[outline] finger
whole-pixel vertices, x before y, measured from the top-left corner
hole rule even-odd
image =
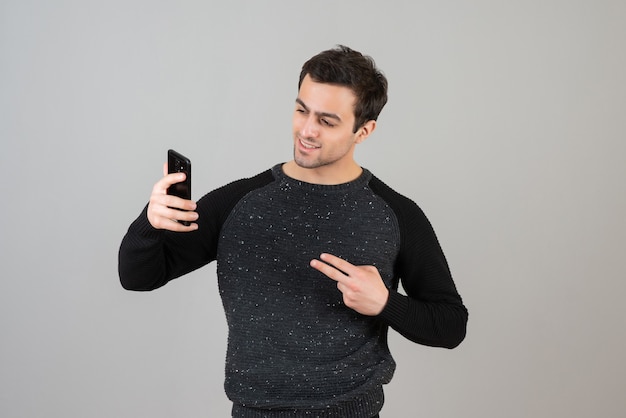
[[[168,172],[168,164],[166,161],[163,166],[163,176],[167,176]]]
[[[161,215],[166,218],[171,219],[175,221],[185,221],[192,222],[198,220],[198,213],[193,211],[181,210],[176,208],[170,207],[166,207],[161,211]]]
[[[160,203],[167,207],[176,209],[184,211],[194,211],[197,207],[196,201],[191,200],[183,199],[179,197],[171,195],[160,195]]]
[[[334,255],[327,253],[323,253],[319,256],[321,260],[333,266],[342,272],[347,276],[351,276],[355,272],[356,266]]]
[[[181,223],[171,219],[165,218],[160,218],[160,228],[163,229],[175,232],[189,232],[194,231],[198,229],[198,224],[192,223],[187,226]]]
[[[344,281],[349,278],[344,273],[330,265],[323,262],[319,260],[314,259],[310,261],[310,266],[319,271],[328,277],[338,282]]]
[[[153,188],[153,193],[163,194],[167,194],[167,190],[172,184],[179,183],[185,180],[187,174],[180,172],[182,173],[175,173],[167,174],[156,183]]]
[[[151,194],[149,202],[150,206],[156,208],[163,207],[179,209],[179,210],[192,211],[196,210],[197,206],[196,202],[192,200],[183,199],[177,196],[165,194],[159,192],[156,190]]]
[[[192,222],[198,220],[198,214],[195,210],[197,205],[194,201],[182,199],[175,196],[157,194],[153,194],[150,199],[150,202],[148,206],[148,218],[154,227],[160,227],[163,223],[160,218],[172,220],[187,221]]]
[[[148,218],[150,222],[155,228],[160,229],[181,230],[176,224],[183,225],[178,221],[186,221],[192,223],[198,220],[199,216],[197,212],[189,211],[184,211],[161,205],[152,205],[148,207]]]

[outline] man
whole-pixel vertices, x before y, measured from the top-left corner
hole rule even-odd
[[[418,344],[454,348],[465,338],[467,312],[453,282],[445,258],[429,221],[415,203],[392,190],[366,169],[359,167],[354,158],[355,147],[375,131],[378,116],[387,101],[387,81],[369,57],[342,46],[311,57],[302,68],[293,118],[294,159],[250,178],[239,180],[208,193],[196,203],[165,194],[169,186],[184,179],[184,174],[167,174],[155,184],[148,205],[130,227],[119,250],[119,272],[123,287],[134,290],[153,290],[216,259],[219,288],[229,328],[225,385],[226,393],[233,402],[233,417],[343,417],[368,418],[377,416],[383,405],[383,385],[390,381],[396,366],[387,345],[388,326]],[[407,295],[397,292],[400,280]],[[191,221],[188,227],[177,221]]]

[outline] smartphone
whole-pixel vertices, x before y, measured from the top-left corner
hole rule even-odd
[[[187,200],[191,200],[191,163],[190,159],[172,149],[168,149],[168,174],[182,172],[186,174],[186,179],[182,182],[171,185],[167,190],[167,194],[176,196]],[[190,226],[190,221],[178,221],[185,226]]]

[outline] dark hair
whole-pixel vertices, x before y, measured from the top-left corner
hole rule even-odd
[[[369,120],[376,120],[387,101],[387,79],[376,66],[372,58],[339,44],[336,48],[321,52],[308,60],[303,66],[300,75],[298,86],[299,89],[303,80],[307,74],[316,82],[332,84],[348,87],[353,91],[356,97],[356,102],[354,111],[355,119],[354,133]]]

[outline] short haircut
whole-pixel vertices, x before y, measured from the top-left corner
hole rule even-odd
[[[376,120],[386,103],[388,83],[386,78],[376,66],[372,58],[343,45],[339,45],[332,49],[324,51],[314,56],[304,63],[300,75],[298,86],[299,89],[307,73],[314,82],[333,84],[350,88],[356,96],[356,101],[354,110],[355,124],[353,131],[355,132],[369,120]]]

